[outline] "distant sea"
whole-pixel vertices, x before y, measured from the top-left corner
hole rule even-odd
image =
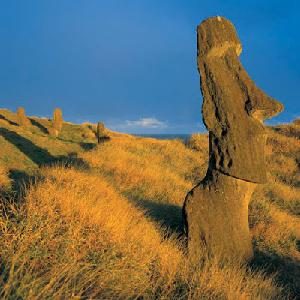
[[[189,139],[190,135],[191,134],[133,134],[136,136],[140,137],[153,138],[165,140],[170,139],[180,139],[184,141],[187,141]]]

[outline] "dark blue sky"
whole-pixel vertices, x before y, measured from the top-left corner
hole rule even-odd
[[[163,0],[0,0],[0,106],[14,110],[19,106],[24,106],[29,115],[50,116],[55,106],[62,107],[65,119],[76,122],[103,120],[112,129],[130,132],[162,132],[185,133],[203,130],[200,111],[202,101],[196,64],[196,26],[204,19],[210,16],[220,15],[228,18],[235,24],[243,45],[242,62],[250,75],[262,89],[285,104],[285,111],[271,122],[286,122],[300,116],[299,92],[300,84],[300,1],[266,1]]]

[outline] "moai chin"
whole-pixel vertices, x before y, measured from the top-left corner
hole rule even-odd
[[[278,102],[267,95],[255,85],[243,67],[239,59],[242,47],[234,27],[232,23],[223,17],[212,17],[202,22],[197,29],[197,61],[203,98],[202,114],[204,123],[209,132],[209,165],[205,178],[187,194],[183,209],[183,215],[188,241],[189,257],[197,263],[205,252],[210,257],[214,257],[228,261],[242,261],[249,260],[253,254],[252,246],[248,223],[248,204],[256,185],[266,183],[266,172],[264,148],[266,135],[263,121],[277,114],[283,110],[283,106]]]

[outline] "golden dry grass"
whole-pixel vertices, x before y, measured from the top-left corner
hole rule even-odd
[[[1,165],[0,166],[0,188],[1,190],[5,190],[9,188],[10,187],[11,181],[8,175],[8,171],[5,166]]]
[[[182,204],[186,191],[192,187],[193,183],[189,178],[194,172],[196,164],[201,165],[203,162],[197,154],[190,151],[179,141],[159,141],[154,139],[128,138],[117,138],[108,143],[104,143],[93,151],[81,153],[80,157],[84,159],[90,166],[111,180],[112,184],[123,193],[128,194],[134,197],[158,201],[162,201],[167,203]],[[177,159],[173,159],[176,155]]]
[[[58,139],[53,139],[35,125],[25,130],[0,118],[0,144],[2,151],[0,158],[0,184],[13,182],[24,175],[35,175],[22,193],[5,194],[1,202],[0,233],[0,297],[6,299],[77,298],[81,299],[94,298],[109,299],[113,298],[210,299],[280,299],[295,296],[300,291],[299,280],[299,160],[300,146],[297,138],[279,130],[275,131],[270,129],[266,152],[269,171],[269,183],[257,189],[251,203],[249,217],[256,255],[252,266],[222,265],[216,261],[197,267],[190,265],[186,258],[183,241],[177,236],[181,231],[181,207],[187,191],[204,176],[207,165],[207,135],[194,135],[187,146],[179,141],[166,141],[134,137],[113,132],[108,132],[112,139],[97,146],[93,126],[65,124]],[[0,111],[12,123],[15,115],[5,111]],[[50,121],[35,118],[45,128]],[[9,178],[8,174],[23,175]]]
[[[85,297],[96,299],[119,298],[191,298],[196,299],[202,298],[252,299],[257,298],[272,299],[280,294],[281,290],[274,285],[271,279],[266,279],[260,274],[251,272],[240,266],[219,266],[216,261],[197,269],[189,265],[181,248],[180,242],[173,237],[166,238],[165,230],[152,223],[143,213],[115,191],[104,178],[73,169],[55,167],[42,170],[43,179],[27,191],[24,206],[18,210],[14,208],[6,208],[4,216],[1,220],[1,247],[0,254],[5,268],[0,278],[2,299],[23,297],[27,299]],[[12,216],[19,219],[18,223],[12,222]]]

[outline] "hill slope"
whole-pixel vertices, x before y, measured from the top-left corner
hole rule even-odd
[[[97,146],[92,126],[65,123],[62,132],[56,139],[47,135],[48,119],[31,118],[32,125],[26,129],[17,126],[16,115],[6,110],[0,110],[0,183],[2,190],[0,229],[1,258],[0,277],[0,298],[68,298],[72,297],[133,298],[137,297],[152,298],[185,298],[272,299],[300,295],[300,256],[299,252],[300,228],[300,185],[299,164],[300,158],[299,125],[293,124],[268,129],[267,156],[269,171],[269,184],[257,188],[250,205],[250,223],[255,249],[255,258],[251,266],[221,265],[216,261],[207,263],[197,268],[189,265],[185,258],[184,244],[181,238],[181,208],[186,192],[204,176],[207,165],[207,135],[198,134],[192,137],[188,146],[179,141],[169,141],[141,138],[111,132],[109,141]]]

